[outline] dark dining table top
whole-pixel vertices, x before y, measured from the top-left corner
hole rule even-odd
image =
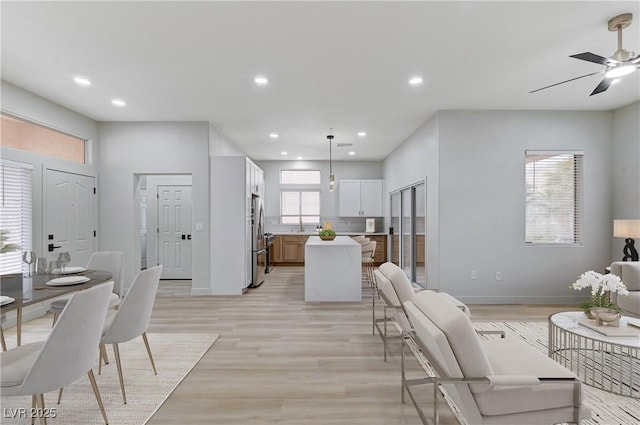
[[[62,286],[49,286],[46,282],[61,276],[56,274],[35,275],[31,277],[25,277],[21,274],[2,275],[0,281],[0,295],[7,296],[15,299],[13,303],[6,304],[0,307],[0,313],[4,314],[11,311],[44,301],[73,293],[73,292],[89,288],[100,283],[106,282],[111,279],[112,274],[106,271],[96,270],[88,270],[74,275],[88,276],[90,279],[87,283]]]

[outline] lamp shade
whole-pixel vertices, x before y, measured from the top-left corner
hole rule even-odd
[[[613,233],[613,237],[632,238],[640,238],[640,220],[627,219],[625,220],[618,220],[614,220]]]

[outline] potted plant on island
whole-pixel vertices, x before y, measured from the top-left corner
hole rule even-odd
[[[323,229],[323,230],[318,231],[320,239],[325,240],[331,240],[335,239],[336,235],[335,231],[331,229]]]
[[[622,311],[616,303],[611,302],[611,293],[617,293],[620,295],[628,295],[629,292],[619,276],[612,274],[601,274],[594,271],[587,271],[580,276],[577,281],[573,283],[571,287],[575,290],[581,290],[585,288],[591,288],[591,298],[580,302],[579,305],[583,310],[586,316],[591,319],[595,319],[597,325],[601,325],[606,322],[613,326],[619,326],[619,319]]]

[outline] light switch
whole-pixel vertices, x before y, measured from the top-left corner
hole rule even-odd
[[[204,223],[196,223],[196,227],[195,225],[196,231],[200,232],[204,231]]]

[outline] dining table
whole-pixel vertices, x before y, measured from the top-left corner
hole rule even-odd
[[[84,276],[88,278],[87,282],[66,284],[63,279],[60,285],[60,278],[72,276],[70,274],[65,275],[57,274],[43,274],[23,277],[23,273],[2,275],[0,281],[0,295],[14,299],[15,300],[0,306],[0,314],[4,315],[12,311],[16,312],[16,345],[21,346],[21,331],[23,308],[73,293],[108,281],[113,277],[110,272],[99,270],[83,270],[72,275],[75,276]]]

